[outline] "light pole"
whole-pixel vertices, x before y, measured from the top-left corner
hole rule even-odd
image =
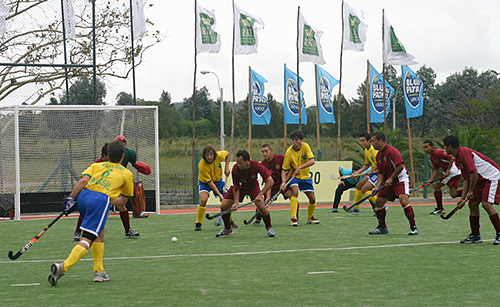
[[[223,94],[223,90],[220,86],[220,83],[219,78],[215,72],[203,70],[202,69],[201,74],[208,74],[210,73],[214,75],[217,79],[218,86],[220,95],[220,141],[221,145],[220,146],[220,150],[224,150],[225,146],[224,145],[224,140],[225,136],[224,131],[224,109]]]

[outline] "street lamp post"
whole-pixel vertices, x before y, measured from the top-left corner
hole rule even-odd
[[[218,86],[220,95],[220,139],[221,146],[220,144],[220,150],[224,150],[225,148],[224,141],[225,137],[224,130],[224,109],[223,94],[223,90],[220,86],[220,83],[219,78],[215,72],[203,70],[202,69],[201,74],[208,74],[210,73],[214,75],[217,79]]]

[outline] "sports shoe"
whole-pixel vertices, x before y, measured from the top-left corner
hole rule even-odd
[[[419,233],[419,231],[417,227],[416,226],[412,228],[408,234],[409,235],[418,235]]]
[[[270,237],[275,237],[276,235],[276,234],[273,228],[272,227],[268,227],[270,228],[267,228],[267,235]]]
[[[352,209],[354,210],[351,211],[349,212],[355,215],[359,215],[359,209]]]
[[[291,226],[294,227],[298,227],[298,220],[293,218],[291,220]]]
[[[230,235],[233,234],[233,230],[232,229],[228,229],[224,228],[219,232],[221,233],[216,234],[216,237],[225,237]]]
[[[370,235],[375,235],[388,234],[389,232],[387,228],[379,227],[376,228],[370,231],[369,232]]]
[[[493,243],[495,245],[499,245],[500,243],[500,232],[498,232],[495,240]]]
[[[336,208],[332,208],[332,213],[338,213],[338,209]]]
[[[259,226],[261,222],[261,220],[257,220],[257,219],[253,221],[253,225],[255,226]]]
[[[109,274],[108,276],[104,270],[101,274],[101,272],[96,272],[98,271],[94,272],[94,276],[93,281],[96,282],[105,282],[110,280]]]
[[[195,231],[201,231],[202,229],[202,224],[200,223],[196,223],[195,226]]]
[[[133,214],[133,218],[146,218],[150,215],[144,211],[139,214]]]
[[[77,232],[73,234],[72,240],[75,242],[80,241],[81,235],[81,233]]]
[[[235,221],[231,221],[231,227],[236,229],[237,227],[238,229],[238,225],[233,222]]]
[[[432,215],[439,215],[445,212],[444,211],[443,209],[442,209],[436,208],[431,212],[429,213]]]
[[[482,241],[481,237],[480,235],[476,236],[471,233],[468,237],[460,241],[460,243],[465,244],[481,243]]]
[[[307,224],[319,224],[320,222],[320,221],[313,217],[309,219],[307,219]]]
[[[128,238],[132,238],[140,236],[140,233],[137,232],[132,230],[133,229],[130,229],[125,233],[127,239]]]
[[[49,274],[48,279],[48,280],[51,285],[52,286],[56,286],[59,278],[65,275],[63,272],[64,263],[53,263],[51,267],[51,274]]]

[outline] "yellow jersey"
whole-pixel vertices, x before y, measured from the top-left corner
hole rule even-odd
[[[109,196],[111,200],[115,199],[119,196],[122,195],[126,197],[134,197],[134,191],[133,176],[130,170],[129,170],[120,164],[109,162],[102,162],[100,163],[94,163],[83,172],[82,177],[87,175],[90,179],[85,188],[94,191],[103,193]]]
[[[217,151],[215,159],[211,163],[207,163],[203,158],[198,165],[198,180],[203,183],[208,183],[212,181],[216,182],[221,180],[223,171],[221,162],[227,158],[229,154],[227,151]]]
[[[288,171],[292,168],[295,169],[312,159],[314,159],[314,155],[308,143],[302,142],[301,147],[298,151],[294,149],[293,145],[287,149],[282,167],[283,170]],[[309,179],[311,177],[309,167],[302,169],[297,177],[298,179],[305,180]]]
[[[376,158],[378,151],[372,146],[374,145],[370,145],[370,146],[367,150],[366,147],[364,151],[365,163],[367,165],[371,165],[372,169],[373,172],[377,172],[377,163]]]

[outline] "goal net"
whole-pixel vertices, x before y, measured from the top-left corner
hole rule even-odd
[[[104,144],[113,140],[118,135],[124,135],[127,140],[127,146],[135,150],[137,154],[137,161],[144,162],[150,165],[152,172],[149,176],[138,173],[129,162],[128,167],[134,175],[134,181],[142,181],[147,199],[147,210],[159,213],[160,203],[159,191],[158,128],[158,114],[156,106],[79,106],[72,105],[58,106],[22,106],[0,107],[0,211],[5,216],[9,211],[19,220],[21,213],[49,211],[43,205],[56,199],[59,206],[63,195],[70,193],[74,185],[79,179],[81,172],[101,156],[101,149]]]

